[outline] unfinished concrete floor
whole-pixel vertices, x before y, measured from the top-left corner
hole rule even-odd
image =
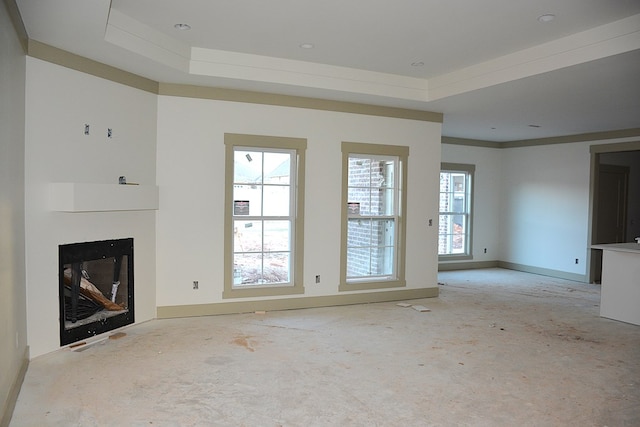
[[[498,269],[440,273],[440,298],[408,301],[431,308],[431,313],[397,306],[395,302],[289,311],[151,321],[125,329],[126,337],[102,341],[81,351],[60,350],[31,361],[10,426],[563,426],[640,426],[640,327],[599,317],[599,286]]]

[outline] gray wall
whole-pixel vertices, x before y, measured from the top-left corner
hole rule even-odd
[[[627,210],[627,225],[626,242],[634,242],[634,237],[640,237],[640,151],[632,151],[628,152],[604,153],[600,154],[600,164],[608,164],[612,165],[625,166],[629,167],[629,183],[628,194],[629,196]]]
[[[7,425],[27,361],[25,266],[24,185],[25,168],[24,153],[25,129],[25,70],[26,58],[18,36],[11,21],[7,6],[3,1],[0,5],[0,344],[0,425]]]

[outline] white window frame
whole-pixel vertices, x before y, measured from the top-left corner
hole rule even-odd
[[[339,291],[346,291],[400,287],[406,287],[405,270],[406,222],[405,218],[406,208],[407,166],[409,151],[409,147],[403,146],[385,145],[349,142],[342,142],[342,216],[341,239],[341,259]],[[347,277],[348,235],[348,224],[355,216],[349,213],[349,158],[360,156],[373,159],[391,160],[395,161],[394,181],[393,187],[394,209],[393,215],[385,216],[378,215],[372,216],[360,216],[364,219],[392,219],[394,223],[394,254],[392,264],[393,273],[389,275],[376,275],[353,277]]]
[[[255,135],[233,134],[225,134],[225,198],[224,285],[223,298],[254,297],[299,294],[304,293],[303,278],[304,180],[306,139]],[[291,190],[290,194],[289,215],[285,217],[258,215],[240,217],[234,214],[234,160],[236,151],[275,152],[286,152],[292,154],[290,181]],[[257,221],[282,220],[290,220],[290,236],[289,281],[285,283],[243,286],[234,286],[234,229],[235,221],[241,218],[249,220],[253,219]]]
[[[441,163],[441,168],[440,173],[460,173],[465,174],[465,201],[464,210],[460,211],[440,211],[440,201],[444,194],[439,191],[439,218],[438,241],[438,257],[439,261],[467,260],[473,259],[472,247],[473,248],[472,240],[473,232],[473,205],[475,165],[471,164],[449,163]],[[441,226],[440,219],[443,216],[455,216],[464,216],[466,226],[464,236],[464,253],[458,253],[440,254],[440,237],[442,234],[440,230]],[[452,196],[455,191],[450,191],[446,193]]]

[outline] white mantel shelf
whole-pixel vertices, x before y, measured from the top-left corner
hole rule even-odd
[[[97,212],[143,210],[157,210],[159,206],[159,190],[157,185],[132,185],[110,184],[76,183],[50,183],[50,207],[51,211],[68,212]]]

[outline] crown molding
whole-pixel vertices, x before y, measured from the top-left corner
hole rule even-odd
[[[441,140],[442,144],[460,145],[477,147],[506,149],[507,148],[518,148],[523,147],[570,143],[594,141],[620,139],[640,136],[640,128],[618,130],[578,134],[554,137],[534,139],[505,141],[500,142],[450,137],[442,136]]]
[[[28,39],[28,35],[21,15],[18,7],[15,0],[3,0],[4,3],[11,21],[12,21],[13,25],[23,49],[26,54],[27,51]]]
[[[373,105],[295,96],[265,93],[232,89],[177,84],[159,83],[159,95],[174,96],[227,101],[310,109],[397,118],[443,123],[443,114],[434,112]]]
[[[601,140],[616,139],[640,136],[640,128],[634,128],[630,129],[587,133],[554,137],[535,139],[509,141],[501,143],[503,148],[513,148],[544,145],[594,141]]]
[[[322,99],[221,88],[178,84],[161,83],[143,77],[31,39],[27,39],[26,55],[68,68],[159,95],[176,96],[280,106],[340,112],[441,123],[443,122],[443,114],[435,112],[374,105]]]
[[[490,141],[461,138],[451,137],[442,136],[441,141],[442,144],[458,145],[478,147],[489,148],[504,148],[501,142]]]

